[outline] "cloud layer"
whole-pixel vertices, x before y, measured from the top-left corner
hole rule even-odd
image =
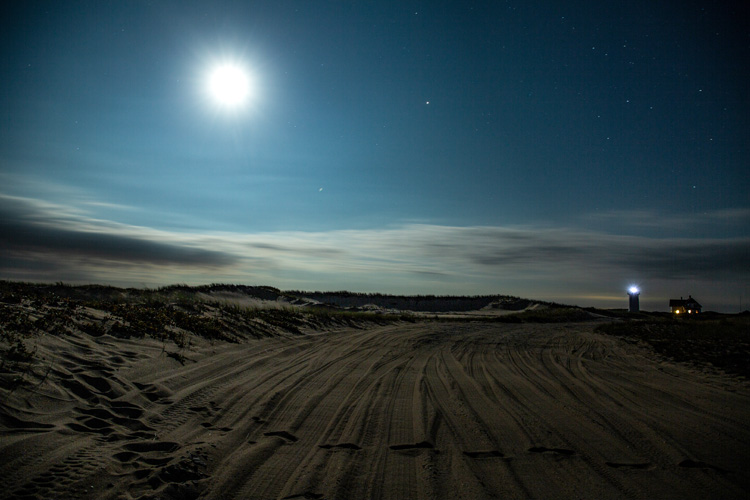
[[[640,283],[655,301],[670,296],[711,294],[717,309],[737,309],[737,295],[746,294],[750,272],[750,238],[709,239],[667,238],[614,235],[592,230],[524,226],[512,227],[460,227],[418,224],[371,230],[341,230],[322,232],[221,233],[201,234],[162,231],[91,218],[84,212],[27,198],[0,196],[0,278],[19,280],[93,282],[135,286],[175,283],[237,282],[275,285],[282,288],[341,289],[403,293],[470,294],[501,293],[604,306],[610,296],[615,307],[623,289],[630,281]],[[744,212],[729,215],[746,217]]]

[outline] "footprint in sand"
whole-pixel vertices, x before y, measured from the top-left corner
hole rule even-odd
[[[180,445],[174,442],[169,442],[150,441],[146,442],[129,443],[123,446],[124,449],[140,453],[156,451],[161,452],[173,452],[179,449]]]
[[[126,451],[124,452],[120,452],[113,455],[114,459],[122,463],[126,463],[131,462],[140,455],[134,452]]]
[[[121,416],[133,419],[136,419],[142,417],[145,411],[140,407],[131,403],[123,401],[114,401],[110,403],[112,411],[116,413]]]
[[[353,443],[342,443],[338,444],[329,444],[319,445],[320,448],[325,449],[333,449],[337,448],[342,449],[357,450],[361,450],[361,447]]]
[[[306,492],[304,493],[287,496],[282,498],[282,500],[291,500],[295,499],[312,500],[322,499],[324,494],[319,494],[311,492]]]
[[[715,466],[706,463],[701,461],[696,461],[689,459],[685,459],[677,465],[682,468],[710,469],[722,473],[726,473],[727,471]]]
[[[193,406],[188,408],[189,411],[193,412],[198,413],[207,418],[213,416],[214,412],[206,406]]]
[[[154,490],[164,488],[164,492],[171,498],[199,498],[202,488],[197,482],[208,477],[202,468],[206,466],[205,462],[196,455],[189,454],[175,462],[174,457],[154,458],[142,458],[136,462],[146,466],[131,472],[134,478],[147,484]]]
[[[161,466],[165,465],[171,461],[172,461],[172,457],[141,457],[140,461],[150,466]]]
[[[644,462],[645,463],[639,463],[617,462],[605,462],[606,465],[613,468],[622,469],[645,470],[649,470],[654,468],[652,464]]]
[[[74,395],[81,399],[88,401],[92,400],[97,398],[93,391],[79,381],[75,379],[61,379],[60,384]]]
[[[438,450],[435,449],[432,443],[425,441],[416,443],[412,444],[403,444],[391,445],[389,448],[392,450],[400,452],[402,455],[411,456],[418,456],[421,452],[426,451],[431,451],[438,454]]]
[[[41,423],[32,421],[22,420],[7,414],[3,413],[0,416],[0,424],[3,424],[8,429],[8,432],[20,431],[25,432],[45,432],[54,428],[54,425]]]
[[[273,431],[264,433],[265,436],[274,437],[279,437],[286,440],[290,442],[297,442],[298,438],[290,433],[286,431]]]
[[[110,383],[104,377],[92,376],[83,373],[79,375],[79,376],[82,381],[100,393],[109,396],[114,396],[112,387]]]
[[[82,424],[74,423],[70,423],[66,424],[67,427],[76,432],[89,433],[98,433],[107,436],[115,432],[111,425],[106,422],[100,420],[92,417],[83,421]]]
[[[561,448],[534,447],[532,447],[527,450],[533,453],[538,453],[551,454],[565,456],[571,456],[575,454],[575,451],[567,449]]]
[[[233,430],[233,428],[229,427],[223,427],[219,428],[215,427],[213,423],[207,422],[202,422],[200,425],[205,428],[211,430],[216,430],[222,432],[229,432]]]
[[[168,399],[173,393],[164,387],[153,384],[148,384],[132,383],[140,392],[140,394],[150,401],[162,404],[169,404],[172,402]]]
[[[463,452],[467,457],[475,459],[483,459],[502,458],[506,458],[503,453],[497,450],[492,450],[488,451],[465,451]]]
[[[390,445],[390,449],[398,451],[404,450],[421,449],[433,449],[434,447],[432,444],[426,441],[423,441],[418,443],[412,444],[408,444]]]
[[[152,432],[136,431],[138,432],[134,432],[126,434],[114,433],[106,437],[103,441],[110,442],[115,442],[127,440],[132,440],[136,439],[145,440],[154,440],[156,435]]]
[[[124,411],[112,408],[113,412],[102,408],[87,408],[89,409],[76,408],[77,411],[85,415],[109,422],[112,424],[121,426],[133,431],[153,430],[152,428],[143,423],[140,419],[127,416],[122,416],[123,412],[127,415],[133,415],[137,414],[135,409],[129,408]]]

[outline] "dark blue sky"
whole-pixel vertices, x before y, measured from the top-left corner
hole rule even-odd
[[[626,284],[641,283],[644,304],[663,310],[669,297],[692,294],[712,309],[735,310],[750,296],[749,103],[750,20],[746,2],[559,2],[257,1],[249,2],[19,2],[3,9],[0,138],[0,203],[3,225],[0,278],[144,285],[227,281],[297,288],[416,293],[508,293],[589,305],[624,305]],[[249,70],[253,90],[249,102],[239,110],[221,109],[207,97],[206,78],[212,64],[231,59]]]

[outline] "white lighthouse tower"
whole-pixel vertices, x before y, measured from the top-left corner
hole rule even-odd
[[[639,311],[639,301],[640,289],[636,286],[632,286],[628,289],[629,301],[629,312],[634,313]]]

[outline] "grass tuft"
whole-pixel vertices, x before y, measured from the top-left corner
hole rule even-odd
[[[596,330],[602,333],[619,336],[630,341],[643,342],[652,347],[657,353],[679,362],[688,362],[700,365],[708,364],[725,372],[750,378],[750,318],[735,316],[720,318],[698,319],[688,319],[667,317],[643,320],[614,322],[600,325]]]

